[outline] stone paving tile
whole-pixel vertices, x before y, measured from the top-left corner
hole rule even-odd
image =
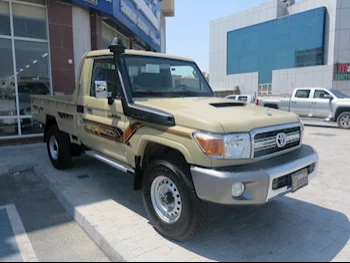
[[[75,158],[73,169],[66,171],[57,171],[53,169],[48,159],[44,145],[25,146],[24,148],[12,147],[0,148],[0,157],[5,151],[8,157],[1,167],[16,166],[16,160],[22,160],[26,166],[32,165],[37,173],[65,205],[67,209],[90,235],[112,259],[128,261],[199,261],[203,262],[222,261],[298,261],[349,261],[350,257],[350,186],[348,182],[348,171],[350,167],[348,156],[350,144],[348,131],[331,129],[325,132],[337,134],[334,138],[317,135],[321,128],[306,127],[304,142],[315,147],[321,158],[318,175],[309,186],[292,195],[287,195],[264,206],[244,207],[233,207],[210,205],[209,222],[204,232],[190,241],[183,243],[172,242],[159,235],[149,223],[142,202],[141,193],[132,191],[133,178],[87,157]],[[88,175],[86,179],[79,179],[78,175]]]

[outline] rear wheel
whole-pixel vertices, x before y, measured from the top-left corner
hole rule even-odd
[[[174,163],[174,158],[170,159],[166,158],[162,160],[155,160],[150,163],[146,169],[143,181],[143,201],[150,220],[157,231],[170,238],[179,241],[184,241],[189,239],[201,231],[205,224],[207,217],[207,204],[202,201],[197,197],[194,186],[190,177],[189,172],[185,164]]]
[[[340,114],[338,118],[338,126],[341,128],[346,129],[350,129],[350,112],[345,112],[341,114]]]
[[[57,125],[53,125],[55,126],[50,127],[48,132],[47,135],[47,148],[51,163],[57,169],[66,169],[70,167],[72,163],[71,149],[71,145],[69,135],[63,132],[59,131]]]

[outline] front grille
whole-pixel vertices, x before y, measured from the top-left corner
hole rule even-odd
[[[261,132],[257,132],[253,138],[254,142],[254,158],[264,157],[275,153],[282,152],[289,149],[299,146],[301,142],[301,130],[300,126],[294,126],[296,127],[291,127],[273,130],[271,131]],[[286,145],[281,148],[277,146],[276,137],[279,133],[284,133],[286,136]]]

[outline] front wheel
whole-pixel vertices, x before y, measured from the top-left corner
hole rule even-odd
[[[149,164],[144,174],[143,187],[143,199],[146,210],[151,222],[157,231],[168,237],[177,241],[186,241],[201,231],[205,224],[207,217],[207,204],[202,201],[197,197],[194,186],[185,165],[175,165],[171,162],[166,160],[155,160]]]
[[[341,128],[346,129],[350,129],[350,112],[345,112],[341,114],[340,114],[338,118],[338,126]]]

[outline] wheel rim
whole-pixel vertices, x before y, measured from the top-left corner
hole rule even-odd
[[[50,139],[49,143],[49,147],[51,156],[55,161],[56,159],[57,161],[58,157],[59,148],[57,140],[54,135]]]
[[[164,176],[160,176],[155,178],[152,184],[151,189],[151,198],[153,207],[160,218],[163,222],[171,224],[177,222],[181,215],[182,211],[182,203],[181,196],[179,192],[178,187],[168,178]]]
[[[347,115],[343,116],[340,120],[341,126],[346,128],[350,128],[350,115]]]

